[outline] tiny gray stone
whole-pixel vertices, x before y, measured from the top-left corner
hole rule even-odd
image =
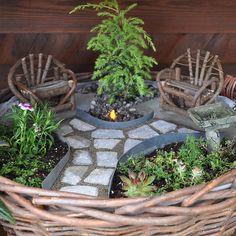
[[[92,159],[90,153],[88,151],[80,150],[76,150],[73,155],[74,159],[73,160],[73,164],[78,165],[88,165],[92,164]]]
[[[158,129],[161,133],[165,134],[171,131],[174,131],[175,130],[177,126],[175,124],[168,122],[167,122],[163,120],[160,120],[156,121],[150,124],[150,125],[156,129]]]
[[[93,184],[108,185],[109,182],[112,175],[114,171],[114,169],[104,169],[100,168],[102,169],[96,169],[91,172],[91,174],[83,181],[85,182]]]
[[[97,152],[96,157],[97,155],[97,164],[98,166],[111,167],[116,167],[118,161],[117,157],[117,153],[115,152]]]
[[[97,187],[90,186],[86,186],[78,185],[76,186],[69,186],[63,187],[59,190],[61,191],[75,193],[86,195],[94,196],[98,196],[98,191]]]
[[[142,125],[144,126],[135,129],[128,132],[128,136],[131,138],[138,139],[146,139],[151,138],[155,136],[160,135],[152,129],[147,125]]]
[[[193,133],[198,132],[198,131],[186,128],[182,128],[178,129],[178,132],[181,133]]]
[[[135,139],[127,139],[124,145],[124,154],[126,152],[138,144],[142,142],[142,141]]]
[[[57,130],[57,134],[64,136],[67,136],[65,135],[69,134],[73,132],[73,128],[72,130],[71,126],[67,125],[63,125]]]
[[[81,180],[83,176],[86,172],[88,169],[88,167],[82,166],[71,166],[73,167],[69,167],[65,170],[64,175],[61,182],[69,184],[74,185],[78,184]]]
[[[94,142],[94,147],[97,149],[108,149],[110,150],[114,148],[120,141],[119,139],[95,139]]]
[[[97,128],[87,123],[75,118],[76,119],[71,120],[69,124],[74,128],[80,131],[90,131],[95,129]]]
[[[90,102],[92,103],[90,104],[95,106],[96,105],[96,101],[94,100],[93,100]]]
[[[119,130],[111,129],[99,129],[92,132],[92,138],[104,139],[113,138],[124,138],[124,136],[123,131]]]
[[[129,111],[131,112],[135,112],[136,110],[136,108],[130,108]]]
[[[80,136],[70,136],[72,137],[68,137],[67,140],[70,146],[75,149],[84,148],[86,148],[90,146],[91,145],[91,141]]]

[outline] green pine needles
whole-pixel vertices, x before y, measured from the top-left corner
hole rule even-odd
[[[144,79],[151,79],[150,69],[157,63],[154,58],[144,55],[144,50],[150,48],[156,51],[155,47],[150,36],[145,31],[142,26],[145,23],[140,18],[134,17],[127,17],[127,13],[137,6],[137,4],[133,4],[122,10],[116,0],[104,0],[97,4],[93,3],[89,3],[77,6],[69,13],[87,9],[92,9],[96,11],[98,16],[104,18],[101,23],[94,27],[91,31],[97,34],[89,40],[87,48],[99,53],[100,53],[95,63],[95,69],[92,78],[94,80],[99,80],[98,95],[107,94],[109,98],[110,103],[113,103],[115,99],[120,97],[127,98],[133,98],[137,96],[148,96],[153,95],[144,82]]]

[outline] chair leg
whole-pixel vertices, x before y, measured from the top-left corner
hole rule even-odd
[[[188,115],[186,110],[176,107],[170,105],[164,102],[161,107],[165,110],[168,111],[172,111],[180,114],[185,116]]]

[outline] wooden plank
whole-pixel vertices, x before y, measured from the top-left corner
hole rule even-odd
[[[145,21],[145,28],[153,34],[160,33],[232,33],[236,33],[236,19],[235,15],[236,9],[236,0],[193,0],[189,1],[183,0],[138,0],[139,6],[133,11],[132,15],[140,17]],[[78,4],[77,0],[26,0],[11,1],[7,0],[1,0],[0,15],[0,32],[5,33],[81,33],[87,32],[98,22],[93,12],[81,12],[78,14],[69,15],[68,13],[72,8]],[[121,0],[122,4],[126,5],[134,1]]]

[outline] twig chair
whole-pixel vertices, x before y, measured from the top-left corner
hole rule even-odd
[[[224,78],[221,63],[217,55],[214,55],[207,51],[203,51],[199,50],[191,52],[191,50],[187,48],[187,52],[182,55],[175,60],[170,67],[159,72],[156,79],[160,93],[160,104],[162,108],[168,110],[177,112],[186,115],[186,109],[202,105],[213,103],[222,90]]]
[[[63,64],[56,59],[51,55],[45,55],[41,53],[37,55],[30,54],[24,57],[17,61],[15,65],[11,67],[8,76],[8,81],[9,87],[13,93],[21,102],[28,103],[47,103],[51,108],[55,112],[60,112],[68,110],[75,110],[75,91],[77,82],[74,73],[70,70],[66,69]]]

